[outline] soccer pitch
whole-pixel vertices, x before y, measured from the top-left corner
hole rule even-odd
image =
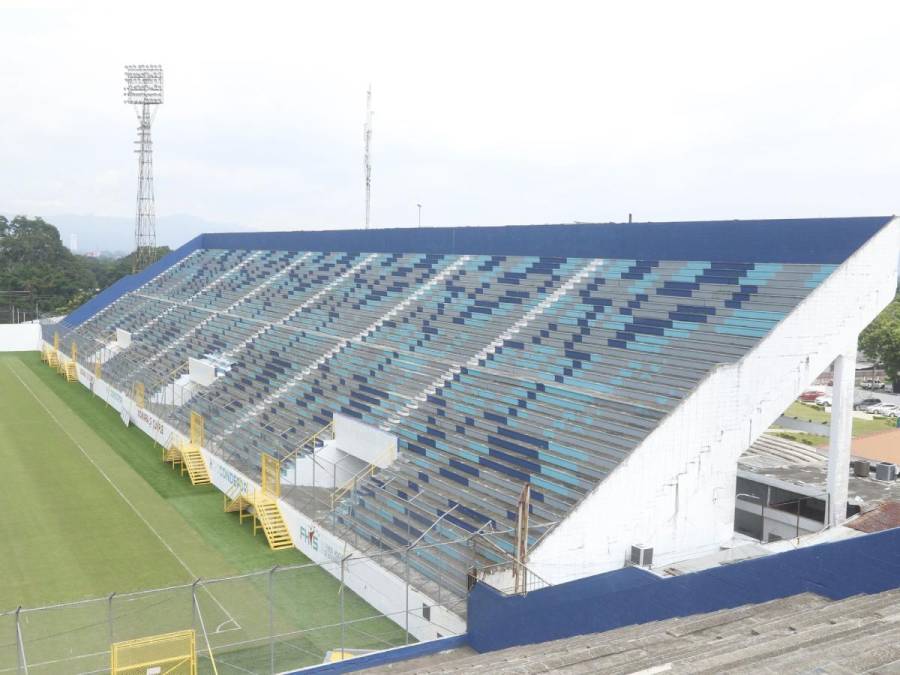
[[[262,533],[254,537],[249,521],[241,527],[235,514],[223,514],[222,494],[212,486],[197,486],[161,460],[161,449],[137,428],[124,426],[117,412],[78,383],[69,383],[41,361],[38,353],[0,354],[0,472],[3,494],[3,516],[0,520],[0,610],[0,672],[15,672],[23,657],[31,674],[107,671],[109,642],[176,630],[205,626],[220,674],[279,671],[322,662],[326,652],[342,645],[349,649],[381,649],[405,643],[403,631],[350,591],[344,592],[343,615],[347,623],[342,631],[339,581],[314,565],[190,587],[197,578],[215,579],[310,562],[297,550],[271,552]],[[97,597],[97,602],[19,614],[22,649],[17,646],[14,610],[76,601]],[[164,593],[138,594],[134,592],[180,585]],[[208,660],[200,659],[201,673],[209,667]],[[197,648],[207,648],[201,635]]]

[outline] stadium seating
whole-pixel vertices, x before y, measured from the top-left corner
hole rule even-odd
[[[451,542],[481,531],[489,544],[475,550],[464,544],[420,551],[410,563],[420,575],[462,596],[466,570],[476,560],[498,562],[513,550],[516,503],[523,483],[531,483],[532,545],[599,484],[717,364],[733,363],[747,353],[832,271],[835,265],[598,259],[528,256],[199,249],[72,330],[85,364],[118,327],[132,332],[132,344],[104,364],[104,377],[128,392],[133,382],[145,382],[148,395],[173,382],[190,357],[214,356],[230,365],[214,383],[184,406],[160,402],[157,411],[176,427],[187,431],[191,408],[203,414],[211,446],[242,470],[258,474],[261,451],[285,456],[340,412],[397,434],[401,457],[392,467],[376,472],[345,500],[334,519],[342,534],[365,546],[390,550],[416,543]]]

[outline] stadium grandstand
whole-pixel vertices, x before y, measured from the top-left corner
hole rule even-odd
[[[404,628],[418,640],[440,640],[487,627],[471,594],[485,587],[539,598],[585,580],[634,571],[650,575],[689,559],[714,556],[734,545],[739,460],[809,383],[836,359],[833,416],[823,526],[846,531],[853,370],[857,335],[895,295],[899,222],[893,217],[857,218],[213,234],[198,237],[137,275],[125,278],[55,324],[43,325],[42,351],[166,448],[168,461],[183,463],[193,480],[210,482],[226,494],[226,508],[259,518],[272,546],[297,547],[387,615],[405,609]],[[671,639],[663,623],[652,634],[662,659],[700,647],[694,638]],[[813,607],[806,597],[764,610],[778,620]],[[541,641],[523,629],[520,640],[475,640],[478,651]],[[339,562],[353,551],[372,558],[349,573]],[[605,650],[617,650],[618,632],[602,642]],[[741,597],[728,606],[760,601]],[[592,632],[589,624],[569,634]]]

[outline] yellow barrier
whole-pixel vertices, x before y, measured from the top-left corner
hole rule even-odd
[[[133,400],[139,408],[142,409],[145,407],[145,388],[143,382],[136,382],[133,384],[132,397]]]
[[[197,675],[196,640],[194,629],[115,643],[111,646],[111,675],[144,675],[152,672],[170,675]]]

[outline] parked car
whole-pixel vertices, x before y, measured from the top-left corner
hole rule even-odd
[[[881,390],[885,389],[885,384],[883,381],[871,378],[867,379],[864,379],[862,383],[862,388],[870,390]]]
[[[814,403],[816,399],[820,397],[825,395],[825,392],[817,390],[808,390],[801,393],[799,399],[801,402]]]
[[[861,411],[866,409],[871,406],[876,406],[882,404],[882,400],[878,398],[866,398],[854,404],[854,409]]]
[[[888,417],[897,417],[900,413],[900,406],[893,404],[882,404],[880,405],[871,407],[866,411],[878,415]]]
[[[832,395],[824,395],[817,398],[814,402],[816,406],[823,407],[827,408],[832,406]]]

